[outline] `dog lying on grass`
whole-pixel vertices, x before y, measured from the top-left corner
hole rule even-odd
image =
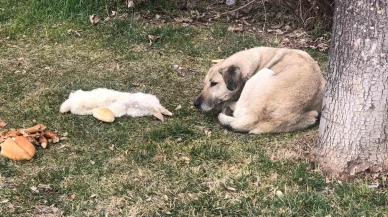
[[[310,55],[300,50],[280,48],[259,47],[239,52],[233,55],[211,67],[206,76],[203,90],[194,102],[195,107],[204,111],[209,111],[219,104],[224,103],[223,111],[219,114],[218,118],[221,124],[235,131],[258,134],[287,132],[305,129],[315,123],[322,106],[325,81],[318,65]],[[226,114],[228,109],[232,110],[232,115]]]
[[[68,99],[60,106],[60,112],[64,113],[69,111],[74,114],[83,115],[91,115],[94,108],[107,108],[112,111],[115,117],[120,117],[124,115],[128,115],[133,117],[146,116],[152,115],[163,121],[163,115],[171,116],[173,114],[163,107],[156,96],[139,92],[135,93],[121,92],[103,88],[99,88],[89,91],[78,90],[70,94]]]

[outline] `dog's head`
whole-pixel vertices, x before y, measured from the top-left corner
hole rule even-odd
[[[225,61],[224,61],[211,67],[205,78],[204,87],[201,93],[194,102],[194,106],[203,111],[208,111],[212,109],[217,105],[221,103],[229,100],[236,94],[240,91],[244,84],[243,83],[240,69],[237,65],[231,64],[225,64]]]

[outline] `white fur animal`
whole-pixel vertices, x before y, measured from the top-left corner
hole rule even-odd
[[[91,115],[94,108],[107,108],[112,111],[115,117],[120,117],[124,115],[128,115],[134,117],[153,115],[163,122],[163,115],[171,116],[173,114],[163,107],[156,96],[139,92],[135,93],[121,92],[104,88],[98,88],[88,91],[78,90],[70,94],[68,99],[61,105],[60,112],[64,113],[69,111],[74,114],[83,115]]]

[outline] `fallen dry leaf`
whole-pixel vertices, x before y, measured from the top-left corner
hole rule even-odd
[[[110,21],[111,18],[110,17],[106,17],[106,19],[105,17],[103,21],[106,22]]]
[[[37,187],[35,186],[30,187],[31,190],[36,193],[39,193],[39,191]]]
[[[279,197],[283,197],[283,192],[279,190],[276,190],[275,193],[275,195]]]
[[[130,0],[128,0],[127,3],[127,7],[130,8],[134,8],[135,6],[134,1]]]
[[[232,5],[236,3],[236,0],[226,0],[225,4],[229,6]]]
[[[3,200],[0,202],[1,203],[8,203],[9,200],[7,199]]]
[[[282,42],[286,43],[290,42],[290,39],[289,39],[285,37],[283,39],[282,37]]]
[[[221,13],[219,12],[217,12],[214,18],[216,20],[220,18],[221,17]]]
[[[204,129],[205,136],[206,134],[209,138],[211,135],[211,130],[207,129]]]
[[[190,13],[192,17],[201,18],[205,16],[205,13],[201,15],[198,10],[190,10]]]
[[[0,202],[1,204],[9,202],[9,201],[10,200],[6,199],[4,200],[3,200]]]
[[[94,198],[98,196],[97,194],[93,194],[88,198]]]
[[[293,29],[290,25],[286,25],[284,28],[284,29],[286,32],[290,32],[294,30]]]
[[[185,161],[185,163],[189,164],[187,163],[189,163],[191,159],[189,157],[185,156],[181,157],[181,159]]]
[[[6,122],[1,119],[0,120],[0,128],[2,128],[6,126],[7,124],[8,123],[4,123]]]
[[[58,149],[62,149],[67,146],[64,144],[59,147],[58,148]]]
[[[174,21],[178,23],[184,23],[182,22],[189,23],[193,22],[194,21],[190,18],[178,17],[179,18],[174,18]]]
[[[156,40],[160,38],[160,36],[150,35],[148,35],[149,43],[149,45],[152,45]]]
[[[235,32],[243,32],[243,25],[241,24],[236,25],[238,26],[230,26],[228,27],[228,31]]]
[[[141,19],[142,17],[140,13],[136,12],[133,14],[133,20],[137,21]]]
[[[99,19],[98,15],[93,14],[89,16],[89,19],[90,21],[93,25],[98,23],[100,21],[100,17]]]
[[[143,172],[139,167],[138,170],[138,175],[139,177],[143,177],[144,173]]]
[[[63,216],[63,211],[62,211],[58,208],[53,205],[55,204],[50,205],[52,206],[42,205],[36,205],[35,208],[40,214],[39,216]],[[46,200],[45,203],[47,202]]]
[[[366,186],[369,188],[378,188],[379,187],[379,183],[374,183],[376,184],[370,184]]]
[[[232,187],[226,186],[225,187],[226,189],[230,191],[236,191],[236,189]]]
[[[75,37],[81,37],[80,33],[77,32],[77,31],[70,29],[68,31],[67,29],[67,34]]]
[[[187,71],[182,67],[178,67],[177,73],[179,75],[177,76],[184,77],[188,74],[184,71]]]
[[[175,109],[176,110],[178,110],[182,108],[183,107],[179,104]]]
[[[272,182],[276,182],[277,180],[278,174],[277,173],[273,173],[269,178],[270,181]]]
[[[20,58],[16,58],[17,62],[17,65],[20,66],[25,64],[26,62],[24,57],[18,57]]]
[[[120,69],[120,68],[119,64],[115,62],[111,62],[109,65],[109,71],[119,71]]]
[[[329,46],[327,45],[329,44],[323,43],[319,43],[317,46],[319,50],[319,51],[323,52],[327,50]]]
[[[268,29],[267,32],[269,33],[271,33],[276,32],[274,33],[281,35],[285,33],[279,29],[275,29],[275,30]]]
[[[249,23],[245,20],[243,20],[241,21],[245,24],[243,25],[249,26],[253,25]]]
[[[51,188],[50,184],[40,184],[36,187],[39,188],[48,190],[51,189]]]
[[[140,87],[142,88],[146,86],[142,83],[131,83],[133,86]]]

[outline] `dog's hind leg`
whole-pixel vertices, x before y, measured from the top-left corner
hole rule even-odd
[[[297,122],[297,123],[291,126],[289,130],[289,131],[293,131],[302,130],[307,128],[315,124],[317,121],[319,113],[317,111],[313,110],[308,112],[307,112],[303,114]]]
[[[256,125],[255,129],[254,129],[248,132],[254,134],[272,133],[291,132],[305,129],[311,126],[317,121],[318,113],[317,111],[313,110],[309,112],[307,112],[297,118],[296,121],[279,121],[261,122]]]
[[[252,126],[256,126],[254,125],[256,124],[251,121],[256,119],[255,118],[247,115],[237,118],[230,116],[227,115],[223,113],[218,114],[218,118],[221,124],[225,127],[238,132],[248,132],[251,130]]]
[[[250,134],[258,134],[271,133],[275,133],[282,132],[281,127],[281,126],[286,123],[282,121],[273,121],[269,122],[261,122],[256,125],[255,128],[249,131]]]

